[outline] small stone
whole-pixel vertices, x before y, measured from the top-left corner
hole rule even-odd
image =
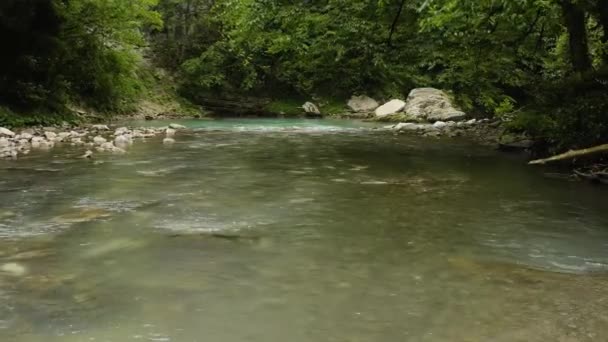
[[[176,130],[171,128],[167,128],[165,131],[167,137],[171,137],[175,135],[176,134]]]
[[[50,131],[46,131],[44,134],[47,140],[51,141],[56,139],[57,138],[57,134],[54,132]]]
[[[416,130],[418,127],[418,125],[413,123],[400,123],[396,125],[395,124],[394,130],[400,131],[409,130]]]
[[[169,126],[169,128],[176,129],[186,129],[187,127],[185,126],[173,123],[172,122]]]
[[[438,129],[441,129],[446,127],[448,126],[446,122],[441,121],[437,121],[433,124],[433,128],[434,127]]]
[[[116,128],[114,135],[117,136],[125,134],[130,133],[130,130],[126,127],[121,127],[117,129]]]
[[[101,130],[105,131],[110,130],[108,126],[106,125],[94,125],[90,127],[95,130]]]
[[[95,145],[102,145],[108,141],[104,138],[100,136],[97,136],[93,138],[93,141]]]
[[[93,151],[89,150],[87,150],[84,155],[79,158],[88,159],[89,159],[93,157]]]
[[[168,145],[176,143],[174,142],[176,141],[172,138],[167,138],[163,139],[163,144]]]
[[[117,147],[124,148],[125,148],[131,145],[132,143],[132,141],[129,135],[119,135],[115,138],[114,143]]]
[[[21,139],[25,139],[30,140],[33,138],[33,135],[29,133],[25,132],[22,132],[20,136]]]

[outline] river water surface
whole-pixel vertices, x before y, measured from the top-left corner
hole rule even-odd
[[[35,152],[17,161],[0,161],[0,341],[216,341],[220,342],[563,341],[608,341],[608,206],[606,189],[546,178],[541,170],[527,167],[523,161],[462,141],[399,136],[353,121],[225,120],[181,122],[193,129],[178,133],[175,145],[163,146],[160,138],[137,143],[124,155],[96,154],[92,161],[77,158],[83,150],[62,146],[47,152]]]

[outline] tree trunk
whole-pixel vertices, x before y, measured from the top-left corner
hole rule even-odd
[[[608,152],[608,144],[605,144],[593,147],[579,150],[572,150],[549,158],[543,159],[534,160],[529,162],[530,165],[543,165],[552,162],[574,159],[580,157],[592,155],[600,153],[604,153]]]
[[[398,10],[398,11],[395,16],[391,26],[387,42],[388,47],[392,47],[392,38],[397,27],[398,22],[403,11],[404,6],[405,4],[405,0],[401,0]]]
[[[562,9],[562,13],[569,37],[569,48],[571,61],[574,71],[581,73],[588,71],[592,68],[591,57],[590,59],[589,51],[586,27],[586,22],[585,11],[578,3],[574,3],[573,0],[561,0],[560,3]]]

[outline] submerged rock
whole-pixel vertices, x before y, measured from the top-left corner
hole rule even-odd
[[[144,242],[139,240],[123,239],[117,239],[105,242],[97,244],[93,247],[87,249],[83,256],[83,257],[88,258],[96,258],[123,250],[138,248],[144,246]]]
[[[163,144],[168,145],[176,143],[174,142],[176,141],[172,138],[168,138],[168,137],[164,139],[163,140]]]
[[[44,258],[54,254],[53,250],[47,249],[37,249],[35,250],[21,251],[14,254],[9,257],[8,256],[8,260],[14,261],[35,259]]]
[[[102,144],[96,149],[100,152],[106,152],[121,153],[125,153],[126,151],[120,147],[115,146],[113,142],[106,142]]]
[[[404,109],[406,104],[403,100],[394,99],[390,101],[379,107],[375,110],[375,113],[377,117],[381,117],[390,115],[395,114],[400,112]]]
[[[76,223],[80,223],[93,221],[99,219],[106,218],[111,216],[111,212],[107,210],[99,208],[81,208],[80,210],[73,212],[54,217],[51,221],[58,223],[70,223],[68,224]]]
[[[347,106],[354,112],[360,113],[371,112],[380,106],[377,101],[365,95],[359,96],[352,96],[350,100],[348,101]]]
[[[22,265],[17,263],[7,263],[0,266],[0,272],[13,276],[18,277],[25,275],[27,273],[27,269]]]
[[[174,129],[186,129],[187,127],[185,126],[173,123],[172,122],[169,126],[169,128]]]
[[[447,94],[439,89],[431,88],[418,88],[411,91],[408,97],[405,107],[405,112],[410,115],[427,120],[432,122],[437,121],[456,121],[464,119],[466,115],[465,113],[455,108]]]
[[[84,155],[83,155],[79,158],[88,159],[89,159],[93,157],[93,151],[89,150],[87,150]]]

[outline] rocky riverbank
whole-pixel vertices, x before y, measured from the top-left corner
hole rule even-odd
[[[448,94],[438,89],[430,88],[418,88],[412,90],[405,101],[398,99],[387,100],[382,104],[365,95],[354,96],[345,104],[353,118],[367,118],[372,121],[392,123],[384,128],[400,134],[417,134],[427,137],[467,137],[480,143],[511,151],[531,150],[535,142],[524,135],[515,135],[507,132],[501,120],[477,119],[468,117],[465,113],[457,108]],[[35,149],[49,149],[59,143],[86,147],[85,157],[91,157],[95,152],[110,153],[123,153],[136,141],[160,135],[165,135],[163,143],[168,144],[174,143],[173,138],[177,130],[186,128],[175,123],[166,127],[160,128],[141,127],[137,128],[120,127],[112,129],[106,125],[93,125],[75,128],[65,127],[28,128],[16,132],[0,127],[0,158],[17,159],[20,155],[24,155]],[[307,116],[319,117],[324,114],[314,102],[306,102],[301,108]]]
[[[448,94],[441,90],[432,88],[418,88],[411,91],[406,100],[396,99],[389,100],[382,105],[375,100],[365,95],[352,97],[348,103],[351,114],[366,118],[370,121],[392,123],[385,128],[401,134],[416,134],[428,137],[465,137],[486,145],[497,147],[503,150],[514,151],[523,151],[532,149],[534,141],[525,135],[508,132],[506,125],[499,119],[479,119],[468,117],[466,113],[457,108]]]
[[[21,156],[29,154],[33,150],[48,150],[59,144],[68,144],[74,146],[81,146],[86,149],[83,158],[90,158],[95,152],[106,153],[124,153],[136,140],[145,141],[145,139],[164,135],[163,144],[171,144],[175,142],[174,137],[177,131],[187,128],[177,124],[171,124],[166,127],[155,128],[149,127],[141,127],[137,128],[121,127],[112,129],[107,125],[92,125],[85,127],[60,127],[26,128],[16,132],[0,126],[0,159],[17,159]]]
[[[534,143],[531,139],[524,135],[516,135],[507,133],[502,121],[498,120],[483,119],[479,120],[475,119],[457,122],[453,121],[437,121],[433,123],[417,123],[405,122],[388,125],[384,127],[398,134],[413,134],[425,137],[433,137],[435,138],[446,137],[450,138],[461,137],[474,141],[481,144],[497,148],[506,151],[525,151],[531,149]]]

